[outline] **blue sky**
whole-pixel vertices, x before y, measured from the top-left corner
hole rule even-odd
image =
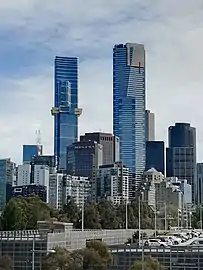
[[[84,111],[80,119],[80,132],[93,131],[112,131],[112,48],[114,44],[130,42],[144,43],[147,51],[147,107],[156,113],[156,138],[162,140],[167,140],[167,127],[177,121],[191,122],[193,126],[197,127],[198,153],[198,160],[202,162],[203,156],[202,92],[203,84],[203,55],[202,51],[203,37],[203,2],[198,0],[191,1],[179,0],[124,0],[85,0],[45,0],[41,1],[37,0],[7,0],[0,4],[0,126],[0,157],[12,157],[17,162],[21,162],[22,144],[35,143],[35,130],[40,128],[42,139],[46,153],[52,153],[53,131],[53,120],[50,114],[53,100],[53,60],[55,55],[80,57],[80,75],[79,102]]]

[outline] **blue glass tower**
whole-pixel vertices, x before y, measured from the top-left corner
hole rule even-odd
[[[42,145],[23,145],[23,163],[30,163],[31,161],[34,156],[42,155]]]
[[[145,50],[142,44],[128,43],[124,45],[123,44],[115,45],[113,51],[113,126],[114,134],[120,138],[120,158],[135,176],[135,189],[139,182],[142,174],[145,168]]]
[[[78,107],[78,58],[74,57],[58,57],[58,55],[55,59],[55,83],[54,106],[52,109],[52,114],[54,117],[54,151],[58,166],[58,169],[62,170],[66,170],[66,157],[67,147],[78,140],[78,117],[81,113],[81,111]]]

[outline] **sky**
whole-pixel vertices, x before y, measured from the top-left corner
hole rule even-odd
[[[197,145],[198,161],[203,161],[203,52],[203,4],[202,0],[187,1],[183,0],[91,0],[42,0],[8,0],[0,2],[0,158],[11,157],[15,162],[20,163],[22,158],[22,144],[36,144],[36,130],[41,129],[41,139],[46,154],[51,154],[53,150],[53,120],[50,113],[53,102],[53,63],[55,55],[64,56],[78,56],[80,60],[79,75],[79,107],[83,107],[83,114],[80,118],[79,128],[80,133],[96,131],[112,132],[112,49],[115,44],[130,42],[141,43],[145,45],[147,56],[146,73],[147,108],[155,113],[156,121],[156,140],[167,140],[167,128],[177,122],[188,122],[197,128]]]

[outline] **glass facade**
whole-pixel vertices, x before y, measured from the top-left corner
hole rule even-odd
[[[197,183],[196,160],[196,128],[192,127],[187,123],[176,123],[175,126],[170,126],[168,132],[169,138],[169,148],[166,149],[166,174],[168,178],[174,176],[184,180],[185,178],[192,187],[192,198],[194,203],[197,199]]]
[[[68,146],[77,141],[78,137],[78,121],[77,117],[78,97],[78,58],[72,57],[56,57],[55,62],[55,89],[54,104],[54,108],[52,108],[52,113],[54,116],[54,153],[57,158],[58,168],[62,169],[62,170],[66,169],[66,150]]]
[[[38,146],[39,145],[23,145],[23,163],[30,163],[33,157],[35,156],[42,155],[42,145]]]
[[[146,144],[146,168],[144,169],[148,170],[152,168],[156,169],[157,171],[162,172],[163,175],[165,175],[165,153],[164,142],[162,141],[147,141]]]
[[[137,185],[145,168],[145,50],[143,45],[131,43],[115,45],[113,51],[113,128],[114,134],[120,138],[120,160],[129,168],[131,172],[135,173],[135,186]]]
[[[12,188],[12,184],[13,186],[16,180],[16,164],[14,163],[9,159],[1,159],[0,162],[0,210],[1,212],[4,208],[6,204],[6,203],[11,196]]]

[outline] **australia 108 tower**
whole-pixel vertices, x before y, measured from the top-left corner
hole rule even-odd
[[[132,197],[139,183],[145,167],[145,52],[144,45],[133,43],[115,45],[113,51],[113,126],[114,134],[120,138],[120,158],[129,169],[133,176],[132,183],[130,185],[130,191]]]
[[[60,170],[66,170],[67,158],[66,160],[67,151],[67,147],[78,140],[78,116],[80,116],[83,110],[78,108],[78,58],[74,57],[62,57],[56,56],[55,61],[55,67],[54,69],[55,73],[54,88],[55,86],[54,95],[54,106],[51,111],[51,112],[54,117],[54,152],[57,162],[57,168]]]

